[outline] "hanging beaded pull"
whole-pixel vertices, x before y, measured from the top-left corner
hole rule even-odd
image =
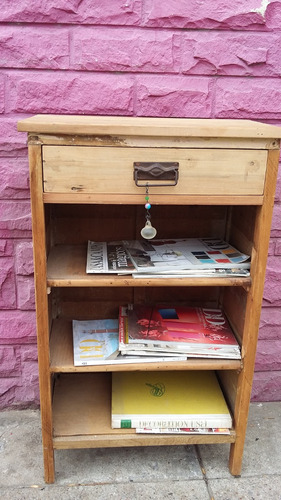
[[[141,236],[145,239],[151,239],[155,237],[157,233],[156,229],[151,225],[151,215],[150,213],[151,205],[149,202],[149,188],[147,183],[146,186],[145,206],[146,212],[146,221],[145,225],[141,231]]]

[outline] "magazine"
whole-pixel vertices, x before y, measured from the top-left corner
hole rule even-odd
[[[142,272],[133,272],[132,274],[133,278],[138,278],[136,279],[144,278],[142,279],[160,278],[164,279],[171,278],[178,278],[201,277],[249,277],[251,272],[247,269],[234,268],[234,269],[229,268],[219,269],[215,268],[213,269],[186,269],[182,270],[178,269],[166,271],[146,273]]]
[[[222,239],[212,238],[184,238],[182,239],[167,239],[147,241],[147,240],[124,241],[124,246],[130,257],[138,272],[147,273],[152,273],[156,272],[161,273],[167,272],[170,274],[176,274],[185,270],[222,269],[250,269],[250,260],[249,256],[241,253]]]
[[[228,428],[136,428],[136,433],[142,433],[165,434],[214,434],[229,435],[230,433],[230,429]]]
[[[249,256],[240,252],[223,240],[216,238],[186,238],[182,239],[166,239],[149,241],[145,240],[120,241],[104,242],[88,241],[86,273],[100,273],[131,274],[135,278],[145,278],[158,277],[169,278],[173,277],[206,276],[218,277],[229,276],[249,276],[250,262]]]
[[[89,273],[100,273],[130,274],[136,270],[135,267],[125,249],[122,241],[104,242],[88,241],[86,272]]]
[[[179,355],[170,356],[163,353],[159,356],[154,354],[154,356],[139,356],[135,353],[132,355],[122,355],[119,350],[119,324],[118,319],[103,319],[99,320],[87,320],[83,321],[73,320],[73,338],[74,366],[102,365],[115,364],[146,363],[161,362],[179,360],[186,360],[188,356],[184,355],[178,356]]]
[[[212,308],[175,306],[177,307],[138,305],[129,304],[127,308],[121,306],[119,314],[119,348],[122,353],[130,353],[143,351],[148,352],[166,351],[171,352],[185,353],[190,357],[200,357],[241,359],[240,347],[222,310]]]

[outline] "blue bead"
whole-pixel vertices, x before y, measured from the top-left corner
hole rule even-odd
[[[151,208],[151,204],[150,203],[146,203],[145,206],[145,208],[149,210]]]

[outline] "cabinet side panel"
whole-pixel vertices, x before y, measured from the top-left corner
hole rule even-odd
[[[45,218],[42,194],[42,172],[41,149],[40,145],[29,145],[30,182],[31,192],[32,224],[33,237],[34,259],[35,292],[36,300],[37,336],[38,353],[39,375],[42,434],[44,458],[45,476],[45,480],[49,483],[54,482],[54,460],[52,436],[52,405],[51,400],[52,394],[51,378],[49,368],[49,329],[48,306],[47,284],[46,275],[46,248],[45,225]]]
[[[279,155],[279,151],[269,151],[265,187],[264,204],[256,210],[256,220],[254,225],[253,246],[255,250],[252,254],[251,274],[252,280],[252,285],[249,291],[246,305],[242,349],[242,354],[244,367],[238,378],[237,391],[234,418],[237,434],[237,439],[234,445],[231,446],[230,461],[230,469],[232,474],[236,475],[240,474],[242,456],[247,423],[249,405],[251,393],[254,369],[257,340],[264,283],[272,216],[278,167]]]

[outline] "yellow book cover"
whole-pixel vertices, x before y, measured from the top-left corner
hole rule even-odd
[[[147,427],[157,428],[174,427],[215,428],[220,427],[231,428],[232,420],[215,372],[205,371],[157,371],[153,372],[113,372],[112,377],[112,428],[143,428]]]

